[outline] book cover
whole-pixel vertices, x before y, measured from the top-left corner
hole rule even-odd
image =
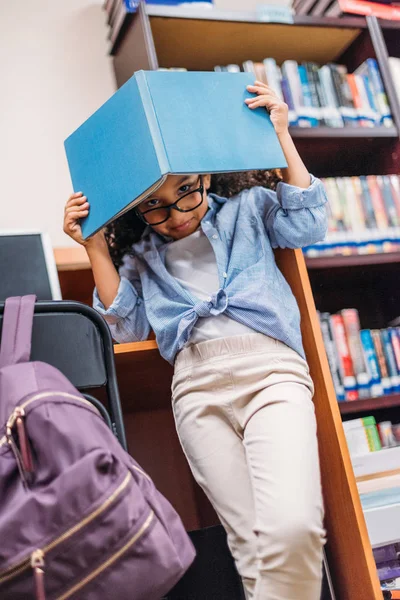
[[[330,313],[320,313],[320,325],[328,360],[338,402],[345,401],[345,395],[342,377],[341,374],[338,363],[338,358],[330,323]]]
[[[294,110],[297,116],[297,125],[300,127],[310,127],[312,126],[309,112],[305,106],[301,81],[297,62],[293,60],[286,60],[282,65],[282,74],[289,88]],[[285,96],[285,89],[282,90]]]
[[[348,75],[347,66],[339,64],[335,64],[335,68],[340,77],[341,87],[341,91],[344,102],[344,107],[342,116],[346,123],[352,126],[359,126],[357,112],[354,103],[353,97],[349,85],[348,79]]]
[[[368,58],[356,71],[368,76],[369,80],[376,103],[376,107],[380,115],[380,121],[385,126],[393,126],[393,121],[388,101],[377,61],[373,58]]]
[[[331,127],[343,127],[344,123],[339,110],[339,103],[334,86],[331,69],[328,65],[324,65],[319,70],[319,77],[326,97],[327,105],[325,110],[326,112],[326,119]]]
[[[385,205],[381,190],[379,187],[376,176],[370,175],[366,177],[366,178],[370,192],[375,215],[375,217],[378,229],[384,230],[386,231],[388,227],[388,219],[385,207]]]
[[[333,85],[335,90],[338,101],[338,108],[343,120],[344,125],[353,127],[358,125],[357,120],[357,114],[353,104],[351,95],[347,81],[347,68],[342,65],[338,65],[334,63],[327,64],[331,72]]]
[[[362,197],[365,215],[366,217],[366,221],[368,229],[373,229],[377,228],[377,222],[371,195],[366,176],[361,176],[360,179],[363,194]]]
[[[360,399],[370,397],[370,378],[362,348],[360,338],[360,324],[358,311],[355,309],[345,309],[341,311],[343,319],[354,370],[357,381],[357,386]]]
[[[379,368],[381,376],[381,380],[384,394],[390,394],[392,391],[392,387],[384,352],[381,338],[380,334],[380,330],[371,330],[371,334],[376,354],[378,360]]]
[[[369,372],[370,378],[370,383],[371,395],[374,397],[380,397],[383,393],[383,388],[381,380],[381,375],[377,356],[370,329],[360,330],[360,338]]]
[[[276,60],[272,58],[267,58],[263,60],[263,62],[265,68],[267,80],[267,83],[276,94],[282,101],[284,100],[281,81],[282,81],[282,77],[280,69],[276,62]]]
[[[392,393],[398,393],[400,390],[400,371],[398,371],[396,359],[391,339],[390,331],[388,329],[384,329],[380,331],[382,345],[392,390],[391,389]]]
[[[386,212],[388,219],[388,226],[394,228],[400,226],[400,215],[398,215],[397,209],[393,195],[389,177],[387,176],[377,176],[377,182],[381,190]]]
[[[400,20],[400,7],[390,6],[364,0],[338,0],[340,8],[343,12],[364,15],[372,15],[382,19],[395,20]]]
[[[355,74],[348,74],[347,79],[348,85],[353,99],[353,103],[357,113],[359,125],[365,127],[372,127],[373,123],[366,118],[365,111],[362,94],[360,92],[361,87],[359,79]]]
[[[349,401],[357,400],[359,396],[357,389],[357,384],[347,338],[342,315],[336,314],[330,317],[333,336],[335,341],[339,360],[339,366],[343,381],[345,392],[345,398]]]
[[[254,95],[246,91],[246,86],[254,82],[254,75],[246,73],[239,73],[139,71],[64,142],[74,190],[83,192],[87,197],[91,207],[89,215],[82,223],[82,231],[85,239],[137,204],[161,185],[168,174],[232,172],[286,167],[286,161],[267,111],[263,107],[251,111],[243,100]]]
[[[315,127],[319,125],[319,121],[320,115],[318,107],[316,107],[314,103],[307,72],[305,65],[298,65],[298,70],[302,92],[303,100],[304,105],[302,109],[302,113],[309,118],[309,120],[311,127]]]
[[[392,327],[390,328],[389,329],[389,333],[393,350],[395,358],[397,370],[397,371],[400,376],[400,335],[399,330],[393,327]]]

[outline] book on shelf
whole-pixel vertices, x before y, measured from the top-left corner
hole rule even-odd
[[[375,418],[372,416],[362,418],[354,419],[343,422],[343,426],[349,451],[352,457],[378,451],[382,449]]]
[[[357,381],[355,374],[352,358],[344,324],[343,316],[340,314],[335,314],[330,317],[332,333],[336,346],[339,369],[343,383],[345,395],[345,400],[350,401],[357,400],[359,397]]]
[[[337,399],[339,402],[345,400],[345,393],[342,375],[339,365],[339,359],[337,349],[333,335],[331,321],[329,313],[319,313],[320,324],[325,348],[332,377],[336,393]]]
[[[355,309],[346,309],[341,311],[341,314],[347,339],[357,384],[358,398],[363,399],[370,396],[370,378],[367,365],[363,351],[360,338],[360,325],[358,311]]]
[[[354,309],[345,309],[336,314],[318,313],[324,342],[334,385],[338,401],[351,401],[373,397],[380,397],[386,394],[395,394],[400,392],[400,327],[392,327],[384,329],[361,329],[358,311]]]
[[[388,62],[389,60],[389,66],[392,79],[399,103],[400,103],[400,58],[396,57],[389,57]]]
[[[307,61],[300,63],[294,60],[286,60],[279,66],[274,58],[265,58],[262,63],[249,60],[244,61],[242,65],[243,70],[253,74],[255,78],[266,83],[289,105],[289,125],[301,127],[315,127],[323,125],[334,128],[351,127],[360,127],[393,126],[393,120],[377,61],[372,58],[368,59],[353,73],[348,73],[346,66],[333,63],[322,65]],[[228,68],[217,64],[214,70],[225,70]],[[234,68],[240,68],[238,64]]]
[[[311,257],[338,255],[368,254],[384,252],[396,252],[400,250],[400,180],[398,175],[390,175],[378,176],[371,175],[358,177],[332,178],[323,179],[330,207],[328,218],[328,232],[325,240],[314,245],[303,248],[305,255]]]
[[[379,18],[391,20],[396,20],[400,19],[400,6],[387,0],[383,0],[379,1],[375,0],[297,0],[294,4],[294,9],[297,15],[309,15],[321,17],[340,17],[352,15],[373,15]]]
[[[82,232],[85,239],[137,204],[160,187],[169,174],[232,172],[286,167],[286,163],[281,147],[267,111],[262,107],[250,111],[244,100],[253,96],[246,88],[254,79],[249,73],[238,73],[139,71],[73,133],[64,142],[74,190],[82,190],[92,206],[88,217],[82,221]]]

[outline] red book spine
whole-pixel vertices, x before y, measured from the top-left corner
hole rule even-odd
[[[343,318],[341,315],[332,315],[331,318],[332,330],[337,349],[339,361],[339,367],[341,372],[345,390],[345,394],[346,400],[350,401],[357,400],[359,396],[357,389],[357,384],[355,376],[354,369],[347,338]]]

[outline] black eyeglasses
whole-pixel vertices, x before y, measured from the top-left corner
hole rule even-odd
[[[171,209],[184,213],[193,211],[201,205],[203,201],[203,197],[204,189],[202,176],[200,176],[200,187],[183,194],[175,203],[165,206],[153,208],[143,211],[140,209],[143,204],[136,208],[136,213],[145,223],[153,226],[162,224],[170,218]]]

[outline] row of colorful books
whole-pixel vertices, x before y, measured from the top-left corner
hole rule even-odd
[[[294,60],[286,60],[279,67],[274,58],[267,58],[262,62],[245,61],[242,66],[244,71],[251,72],[259,80],[269,85],[281,99],[285,101],[289,108],[289,121],[291,126],[308,127],[326,126],[336,128],[353,127],[393,126],[393,120],[377,61],[371,58],[362,63],[354,73],[348,73],[346,66],[332,63],[321,66],[314,62],[304,62],[299,64]],[[226,66],[215,65],[214,70],[236,72],[241,70],[239,65],[233,64]]]
[[[374,415],[361,418],[348,420],[343,423],[347,443],[351,456],[362,456],[371,452],[375,452],[384,449],[400,446],[400,424],[394,424],[390,421],[382,421],[377,423]]]
[[[324,313],[319,313],[320,324],[331,373],[338,401],[351,401],[400,392],[400,327],[392,327],[384,329],[360,329],[359,315],[357,309],[346,309],[336,314]]]
[[[374,548],[373,551],[374,557],[376,564],[379,578],[381,582],[387,582],[387,590],[396,589],[400,589],[400,543],[395,543],[382,547]]]
[[[381,252],[391,252],[400,250],[400,179],[398,175],[372,176],[329,178],[323,179],[330,206],[328,232],[324,241],[303,249],[305,254],[310,257],[337,254],[365,254]]]

